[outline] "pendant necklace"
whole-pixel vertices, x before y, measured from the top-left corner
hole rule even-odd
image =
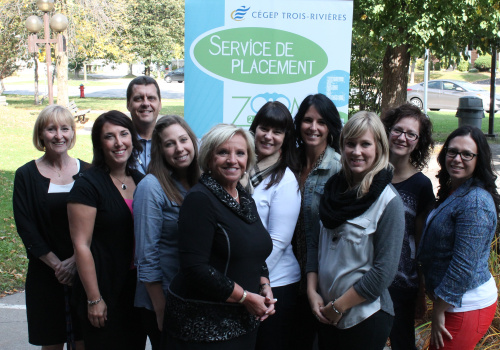
[[[126,191],[127,187],[124,182],[124,181],[120,180],[112,175],[110,173],[110,176],[120,182],[121,182],[121,187],[124,191],[125,189]],[[124,178],[124,180],[126,179],[126,175]]]

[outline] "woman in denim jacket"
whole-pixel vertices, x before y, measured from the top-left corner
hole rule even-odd
[[[470,126],[463,126],[452,132],[446,141],[438,157],[441,168],[438,174],[440,186],[437,196],[437,208],[430,213],[423,235],[418,256],[425,277],[427,293],[434,303],[433,308],[430,349],[473,349],[486,332],[495,314],[497,297],[497,290],[495,282],[488,268],[490,246],[496,230],[500,198],[497,192],[491,162],[491,152],[485,137],[481,130]]]
[[[341,167],[339,151],[339,138],[342,125],[339,114],[333,102],[323,94],[308,95],[300,105],[294,121],[301,165],[299,183],[302,199],[301,209],[292,242],[295,254],[301,269],[301,278],[294,325],[294,330],[291,343],[292,349],[308,350],[312,348],[317,329],[319,324],[312,314],[309,304],[306,291],[307,287],[306,273],[313,270],[317,269],[317,255],[310,252],[311,243],[316,246],[319,234],[319,203],[326,181],[333,175],[340,171]]]
[[[147,174],[137,187],[134,196],[133,208],[136,251],[135,262],[138,274],[135,300],[134,305],[141,309],[141,320],[151,342],[153,350],[159,349],[160,345],[165,303],[165,295],[169,285],[179,268],[178,235],[177,223],[179,216],[180,207],[188,190],[197,183],[200,173],[198,162],[198,152],[196,136],[185,121],[179,117],[172,114],[159,119],[153,132],[151,158]]]

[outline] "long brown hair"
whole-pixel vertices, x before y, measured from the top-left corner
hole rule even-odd
[[[148,168],[148,173],[154,175],[158,180],[162,188],[169,200],[179,205],[183,203],[183,197],[172,177],[171,173],[176,171],[166,160],[163,155],[161,134],[163,130],[172,125],[177,124],[181,126],[187,133],[193,144],[193,148],[195,153],[192,161],[187,170],[187,182],[192,187],[197,183],[200,176],[200,170],[198,164],[198,155],[197,138],[187,123],[180,117],[176,115],[166,115],[158,120],[153,131],[152,138],[151,159]]]

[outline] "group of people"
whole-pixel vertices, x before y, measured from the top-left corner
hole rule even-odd
[[[414,320],[426,312],[425,292],[433,302],[431,349],[473,349],[493,320],[497,299],[496,284],[488,268],[489,248],[495,232],[500,204],[488,143],[480,130],[466,125],[450,133],[438,156],[440,186],[435,199],[431,182],[421,171],[428,163],[433,146],[431,121],[417,108],[408,104],[389,110],[381,118],[371,112],[357,112],[343,126],[334,103],[322,94],[310,95],[302,102],[294,118],[281,102],[268,102],[257,112],[248,131],[229,124],[217,124],[198,141],[188,124],[176,115],[158,116],[161,109],[161,92],[154,78],[134,78],[127,89],[127,105],[131,118],[116,110],[99,115],[92,128],[93,164],[72,158],[67,152],[75,145],[75,124],[70,111],[56,104],[45,108],[34,123],[33,143],[43,156],[20,167],[15,175],[13,205],[17,228],[29,256],[26,290],[29,342],[47,350],[70,349],[144,349],[148,336],[153,349],[312,349],[316,341],[319,349],[382,349],[390,337],[392,349],[415,349]]]

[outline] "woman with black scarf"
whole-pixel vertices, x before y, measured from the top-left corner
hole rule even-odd
[[[308,272],[308,296],[314,314],[323,325],[319,332],[319,349],[383,349],[392,326],[394,311],[388,288],[394,278],[400,257],[404,228],[404,207],[398,193],[391,184],[393,173],[389,160],[389,148],[385,130],[378,116],[370,112],[358,112],[347,122],[341,133],[340,140],[342,170],[327,182],[320,204],[321,225],[318,246],[318,272]]]

